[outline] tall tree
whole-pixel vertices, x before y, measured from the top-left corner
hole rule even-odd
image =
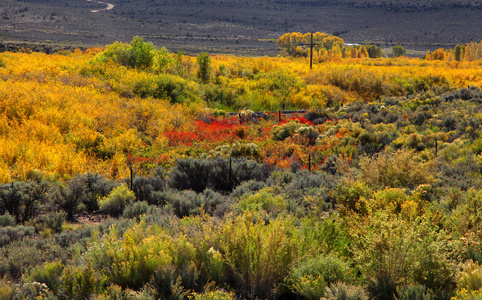
[[[211,60],[208,53],[204,52],[201,52],[197,57],[198,70],[197,75],[200,80],[204,83],[210,82],[209,81],[211,73]]]
[[[393,57],[396,57],[405,56],[406,53],[406,49],[403,47],[399,45],[397,45],[392,48]]]

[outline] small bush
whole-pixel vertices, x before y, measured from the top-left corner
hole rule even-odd
[[[10,278],[17,280],[30,269],[56,259],[66,261],[68,254],[66,250],[55,244],[54,239],[39,239],[24,238],[24,239],[15,241],[5,246],[0,248],[0,278],[6,275]]]
[[[471,262],[473,261],[469,261],[463,265],[463,271],[459,274],[457,284],[457,289],[460,290],[464,289],[470,291],[479,291],[482,287],[482,268],[476,263]]]
[[[34,226],[37,232],[41,232],[46,230],[50,230],[53,233],[60,233],[62,230],[62,226],[64,222],[65,216],[65,214],[61,212],[55,212],[57,213],[52,213],[44,215],[42,215],[32,220],[28,223]]]
[[[176,161],[176,165],[170,172],[168,180],[169,186],[181,190],[190,189],[198,193],[201,192],[208,187],[209,178],[211,167],[208,161],[203,160],[191,159],[182,159]]]
[[[35,228],[31,226],[26,226],[20,225],[18,226],[17,226],[0,227],[0,247],[7,245],[12,242],[22,239],[24,237],[28,236],[32,236],[35,232]]]
[[[6,184],[0,185],[0,213],[8,212],[11,215],[15,217],[16,223],[22,223],[27,221],[38,214],[41,205],[47,197],[48,187],[48,183],[44,182],[30,181],[25,182],[13,182],[10,184]]]
[[[7,213],[3,215],[0,215],[0,227],[13,226],[15,224],[15,220],[14,219],[10,214]]]
[[[160,175],[160,171],[156,176],[150,177],[136,177],[133,182],[133,186],[132,189],[135,194],[137,201],[144,201],[149,204],[156,205],[163,204],[160,201],[159,193],[165,189],[166,183],[164,177]]]
[[[151,281],[151,285],[153,289],[154,293],[153,293],[156,299],[173,299],[180,300],[185,299],[188,293],[185,289],[183,285],[183,280],[182,276],[179,271],[175,266],[171,265],[166,265],[168,266],[161,267],[156,271]]]
[[[263,210],[270,214],[278,215],[280,213],[286,210],[286,204],[284,198],[280,196],[273,195],[272,190],[271,192],[269,187],[260,191],[255,194],[249,195],[242,197],[237,205],[238,209],[243,212],[248,211],[259,211]]]
[[[235,294],[231,292],[221,291],[222,290],[217,290],[215,291],[211,291],[203,293],[193,293],[189,296],[191,297],[195,300],[231,300],[235,299]]]
[[[195,215],[199,214],[202,203],[197,194],[193,191],[172,191],[164,194],[166,205],[166,209],[173,212],[177,217],[182,218],[191,215]]]
[[[338,257],[332,255],[324,256],[320,255],[320,256],[304,260],[300,264],[292,270],[288,280],[295,283],[299,281],[299,278],[321,278],[326,285],[330,285],[339,282],[344,282],[349,283],[353,281],[354,277],[350,270],[350,265]]]
[[[64,266],[60,260],[56,260],[51,262],[47,262],[44,264],[33,269],[30,273],[25,280],[38,282],[46,284],[53,293],[57,295],[61,286],[61,280],[60,280]]]
[[[161,213],[161,211],[157,206],[151,205],[144,201],[140,201],[142,202],[135,202],[127,205],[124,210],[122,216],[129,219],[138,218],[142,215],[145,214],[157,215],[158,217]]]
[[[432,168],[432,163],[424,161],[417,155],[408,151],[398,151],[392,154],[387,154],[381,155],[375,158],[362,157],[360,160],[360,166],[361,172],[360,176],[363,181],[374,187],[392,187],[396,188],[401,187],[413,189],[422,184],[432,184],[435,180],[435,175]]]
[[[232,197],[237,198],[247,194],[250,193],[256,192],[266,187],[266,184],[263,182],[252,180],[251,180],[241,183],[231,194]]]
[[[297,281],[291,285],[294,292],[298,295],[303,297],[304,299],[315,300],[321,299],[325,294],[327,285],[322,276],[318,276],[314,277],[314,276],[309,275],[307,276],[303,276],[297,279]]]
[[[87,188],[84,180],[80,177],[76,177],[69,181],[67,185],[59,184],[53,186],[56,197],[56,201],[61,208],[67,213],[66,220],[70,221],[74,221],[75,215],[85,207],[83,203],[87,198]]]
[[[121,215],[125,207],[129,204],[135,200],[135,194],[126,186],[128,185],[123,184],[113,189],[109,194],[109,195],[99,200],[100,211],[109,214],[113,216],[117,216]]]
[[[205,189],[203,193],[198,195],[204,211],[210,214],[210,215],[214,215],[217,211],[218,206],[222,205],[227,201],[226,197],[221,194],[216,192],[209,189]]]
[[[291,120],[283,124],[275,125],[271,131],[272,135],[272,139],[276,141],[282,141],[291,136],[295,133],[295,131],[302,127],[303,127],[307,126],[304,124],[299,122],[299,120]]]
[[[405,285],[398,288],[397,289],[397,296],[394,298],[397,300],[431,300],[433,299],[433,295],[428,291],[424,285]]]
[[[363,287],[359,286],[350,285],[343,282],[338,282],[340,283],[331,284],[327,290],[327,295],[321,300],[368,300],[369,298]]]
[[[128,67],[135,68],[144,69],[148,68],[152,66],[154,62],[154,58],[156,54],[156,47],[151,43],[144,42],[142,38],[138,37],[134,37],[130,44],[120,42],[116,42],[112,44],[107,46],[105,50],[97,57],[97,61],[106,62],[109,60],[113,60],[115,62]]]
[[[114,181],[111,181],[100,175],[96,173],[88,173],[81,176],[80,175],[80,179],[85,182],[86,188],[86,196],[82,201],[86,209],[91,212],[95,211],[99,209],[98,204],[98,199],[107,195],[112,191],[116,184]]]
[[[279,217],[266,225],[265,220],[250,212],[235,218],[229,218],[222,224],[219,236],[219,250],[222,254],[231,275],[227,280],[232,282],[232,286],[240,292],[241,296],[252,299],[259,298],[263,299],[275,297],[277,291],[277,287],[283,279],[287,277],[291,268],[297,257],[299,236],[293,223],[294,219],[289,217]]]
[[[61,277],[62,287],[68,298],[76,300],[89,299],[95,294],[101,291],[105,287],[103,287],[105,280],[98,274],[94,272],[94,270],[86,266],[68,266],[64,268]]]
[[[4,277],[5,278],[0,278],[0,299],[10,300],[14,300],[17,293],[15,285],[9,281]]]

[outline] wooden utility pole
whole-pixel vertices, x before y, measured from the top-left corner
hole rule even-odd
[[[310,69],[312,69],[313,57],[313,47],[319,44],[314,44],[313,41],[313,33],[311,33],[311,39],[310,44],[302,44],[300,45],[310,46]]]

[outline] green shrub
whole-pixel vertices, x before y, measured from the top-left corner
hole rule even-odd
[[[168,182],[169,186],[180,190],[189,189],[199,193],[208,187],[209,180],[211,167],[209,161],[193,159],[181,159],[176,161],[176,164],[169,174]]]
[[[271,215],[277,215],[282,212],[286,210],[286,206],[285,199],[281,196],[277,196],[273,194],[270,188],[266,188],[254,194],[245,196],[245,197],[242,196],[240,200],[236,206],[241,212],[250,211],[265,211]]]
[[[322,172],[310,172],[307,170],[303,170],[303,171],[295,173],[291,182],[287,185],[287,189],[289,189],[294,192],[297,192],[303,194],[307,193],[310,189],[319,189],[325,187],[330,189],[334,189],[336,185],[336,181],[333,177],[326,174]]]
[[[204,192],[197,194],[192,191],[172,191],[164,193],[163,197],[166,203],[165,208],[173,213],[180,218],[193,215],[198,215],[201,211],[201,209],[208,214],[213,215],[218,212],[218,206],[222,206],[226,200],[226,197],[209,189],[205,189]]]
[[[195,300],[231,300],[235,299],[235,294],[231,292],[221,291],[222,290],[217,290],[215,291],[210,291],[203,293],[193,293],[189,296],[191,297]]]
[[[86,266],[68,266],[63,269],[61,277],[62,287],[68,299],[82,300],[83,299],[90,299],[94,295],[102,291],[105,287],[105,278],[102,277],[92,269]]]
[[[202,205],[203,210],[207,213],[211,215],[215,215],[215,214],[219,215],[219,209],[227,200],[227,198],[221,194],[216,192],[209,189],[207,189],[203,191],[203,193],[198,195],[198,199],[199,198]]]
[[[460,290],[464,289],[470,291],[479,291],[482,287],[482,268],[476,263],[471,262],[473,261],[467,261],[463,266],[463,270],[458,276],[457,285],[457,289]]]
[[[355,211],[359,213],[366,213],[366,198],[370,197],[372,192],[366,183],[358,181],[352,183],[346,184],[341,184],[337,187],[335,196],[334,197],[338,204],[342,206],[341,214],[343,214],[345,209]]]
[[[164,204],[160,202],[159,193],[163,191],[166,187],[166,181],[161,172],[163,171],[158,170],[155,176],[149,177],[136,177],[133,182],[133,186],[132,189],[135,194],[137,201],[144,201],[152,205]]]
[[[373,45],[367,45],[365,46],[370,58],[378,58],[382,57],[382,50],[379,46]]]
[[[44,263],[44,264],[33,269],[30,273],[26,278],[27,281],[33,281],[43,283],[47,285],[52,292],[56,295],[58,295],[61,285],[61,278],[62,272],[64,268],[64,264],[59,260],[55,260],[53,261]]]
[[[272,134],[272,139],[276,141],[282,141],[291,136],[295,133],[295,131],[302,127],[303,127],[307,126],[302,123],[299,122],[299,120],[291,120],[283,124],[279,124],[274,126],[271,132]]]
[[[10,184],[6,184],[0,185],[0,213],[8,212],[10,215],[14,216],[17,224],[25,222],[37,215],[41,205],[47,197],[49,186],[47,182],[26,181],[28,182],[13,182]]]
[[[147,214],[156,215],[154,216],[159,216],[161,215],[161,211],[157,206],[151,205],[144,201],[136,201],[138,202],[131,203],[126,206],[123,212],[122,216],[129,219],[138,218],[142,215]]]
[[[219,250],[232,274],[232,278],[227,280],[233,282],[232,286],[245,298],[270,298],[276,295],[278,285],[288,274],[298,255],[298,233],[295,227],[293,218],[281,216],[266,225],[265,221],[251,212],[232,218],[228,218],[221,226],[219,237]]]
[[[87,198],[87,190],[85,182],[82,178],[76,177],[69,181],[67,185],[61,184],[57,184],[53,186],[55,195],[56,197],[56,201],[61,208],[67,213],[66,220],[70,221],[74,221],[75,215],[85,207],[83,203]]]
[[[254,180],[250,180],[242,183],[237,187],[236,188],[230,195],[235,198],[238,198],[242,196],[256,192],[266,187],[266,183]]]
[[[34,226],[37,232],[41,232],[47,230],[53,233],[60,233],[62,230],[62,226],[64,222],[65,216],[65,214],[61,212],[53,212],[55,213],[50,213],[45,215],[41,215],[38,217],[32,220],[28,223]]]
[[[397,57],[404,56],[406,53],[406,49],[403,47],[399,45],[395,45],[397,46],[393,46],[392,51],[392,53],[393,57]]]
[[[381,299],[392,299],[396,294],[396,288],[403,283],[423,284],[434,292],[438,292],[447,289],[454,289],[454,276],[455,270],[453,261],[449,259],[454,247],[447,234],[443,231],[439,231],[431,225],[430,221],[420,220],[413,222],[386,212],[379,212],[369,217],[364,226],[353,224],[353,233],[357,238],[353,240],[353,249],[355,261],[361,268],[362,273],[369,281],[368,288],[372,298]]]
[[[319,255],[319,256],[303,260],[300,264],[291,271],[290,279],[295,281],[298,278],[309,276],[314,277],[321,277],[328,286],[337,282],[344,282],[349,283],[353,282],[354,278],[353,274],[351,272],[351,268],[349,264],[338,257],[334,255]]]
[[[91,244],[87,252],[83,255],[83,259],[89,267],[85,270],[81,270],[80,275],[84,272],[88,272],[87,277],[89,285],[92,285],[90,278],[94,278],[97,273],[105,275],[108,282],[127,288],[138,290],[151,280],[157,270],[174,262],[175,255],[181,251],[176,246],[186,241],[182,238],[173,239],[169,236],[158,226],[146,226],[145,222],[141,221],[125,231],[123,234],[119,232],[120,226],[111,226],[109,232],[102,238]]]
[[[161,99],[168,99],[172,103],[180,103],[187,102],[186,100],[194,101],[199,97],[192,88],[189,88],[188,82],[180,77],[168,74],[162,74],[158,75],[152,83],[145,83],[134,88],[134,92],[142,97],[149,95]],[[144,93],[141,89],[145,89]]]
[[[397,300],[431,300],[433,299],[433,295],[428,291],[424,285],[405,285],[398,288],[397,289],[397,296],[394,298]]]
[[[168,266],[161,267],[156,271],[151,282],[151,286],[153,287],[154,295],[156,299],[165,299],[180,300],[185,299],[188,294],[183,285],[183,278],[179,271],[175,266],[171,265],[166,265]]]
[[[127,187],[128,186],[124,184],[115,188],[110,192],[108,196],[100,199],[99,202],[100,212],[107,213],[113,216],[117,216],[121,215],[125,207],[136,199],[134,193]]]
[[[201,201],[197,194],[193,191],[176,191],[168,192],[164,194],[166,204],[165,208],[169,211],[171,211],[180,218],[191,215],[196,215],[200,213],[200,209],[202,205]]]
[[[15,224],[15,220],[14,219],[10,214],[6,213],[2,215],[0,215],[0,227],[13,226]]]
[[[398,151],[392,154],[388,154],[380,155],[375,158],[362,157],[360,160],[360,178],[369,185],[380,188],[387,187],[399,188],[400,187],[413,189],[422,184],[433,184],[435,180],[435,175],[433,172],[431,161],[424,161],[420,156],[408,151]]]
[[[97,61],[104,62],[111,60],[121,65],[133,68],[144,69],[151,67],[154,62],[154,58],[156,54],[156,47],[151,43],[144,42],[142,38],[137,36],[128,44],[120,42],[116,42],[110,45],[106,46],[105,50],[96,58]]]
[[[346,257],[352,257],[352,243],[350,235],[348,233],[348,229],[343,219],[336,213],[329,215],[325,215],[321,223],[319,215],[315,214],[305,217],[301,219],[302,237],[303,235],[302,244],[302,255],[312,255],[312,249],[319,249],[325,253],[337,253]]]
[[[67,251],[55,243],[54,239],[49,239],[43,238],[41,239],[25,238],[24,239],[15,241],[7,245],[0,248],[0,277],[7,276],[15,280],[19,279],[22,275],[27,273],[31,269],[46,262],[58,259],[66,262],[68,255]]]
[[[10,243],[15,241],[20,240],[25,237],[34,235],[35,231],[35,228],[31,226],[27,226],[19,225],[18,226],[14,226],[0,227],[0,247],[6,246]]]
[[[107,195],[108,195],[117,184],[113,181],[107,179],[99,174],[89,172],[83,175],[77,177],[84,181],[87,189],[86,194],[82,202],[86,209],[91,212],[99,210],[98,203],[98,199]]]
[[[87,226],[85,227],[81,227],[74,230],[65,230],[60,233],[54,235],[55,240],[57,244],[66,249],[76,244],[86,245],[87,241],[91,236],[94,229],[92,226]]]
[[[296,294],[303,297],[303,299],[316,300],[321,299],[325,294],[327,285],[322,276],[314,276],[308,275],[297,278],[297,281],[292,284],[291,287]]]
[[[197,60],[198,68],[197,75],[201,82],[205,83],[209,82],[211,75],[212,71],[211,64],[211,60],[208,53],[204,52],[202,52],[197,56]]]
[[[327,290],[327,295],[321,300],[368,300],[369,298],[362,286],[349,285],[343,282],[331,284]]]
[[[4,277],[2,278],[0,278],[0,299],[10,300],[14,300],[15,298],[16,293],[17,293],[15,285],[9,281]]]

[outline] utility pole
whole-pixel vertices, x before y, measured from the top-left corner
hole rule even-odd
[[[306,46],[310,46],[310,69],[312,69],[313,59],[313,47],[319,44],[314,44],[313,41],[313,33],[311,33],[311,39],[310,44],[300,44]]]

